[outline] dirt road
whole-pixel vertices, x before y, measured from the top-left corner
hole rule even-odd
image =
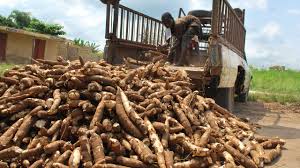
[[[281,138],[285,139],[287,143],[280,159],[276,160],[272,165],[268,165],[267,167],[274,168],[300,168],[300,113],[297,113],[300,108],[300,106],[290,110],[284,109],[278,106],[278,108],[274,107],[277,104],[266,104],[254,102],[250,102],[246,104],[240,103],[236,104],[235,114],[239,116],[239,117],[248,118],[253,122],[258,124],[263,127],[259,130],[258,129],[259,134],[269,136],[278,136]]]

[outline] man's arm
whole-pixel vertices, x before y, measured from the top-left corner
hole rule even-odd
[[[176,52],[178,48],[179,46],[180,48],[180,42],[177,38],[173,38],[173,39],[168,55],[168,61],[173,62],[174,62],[174,60],[176,56],[177,53]]]
[[[180,47],[180,41],[176,38],[174,38],[173,43],[171,46],[169,54],[172,52],[175,52],[178,47]]]

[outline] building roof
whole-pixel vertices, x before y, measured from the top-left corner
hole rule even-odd
[[[26,30],[13,28],[4,26],[0,26],[0,31],[5,31],[5,32],[21,34],[35,37],[43,39],[59,41],[69,41],[68,39],[61,37],[55,36],[44,34],[28,31]]]

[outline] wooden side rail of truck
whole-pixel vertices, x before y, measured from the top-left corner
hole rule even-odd
[[[244,22],[245,10],[242,16],[238,16],[227,0],[213,0],[211,16],[198,18],[204,22],[203,30],[204,36],[198,45],[201,52],[200,56],[192,59],[194,66],[179,67],[171,66],[171,68],[178,69],[182,69],[186,70],[190,77],[198,88],[200,92],[216,99],[219,104],[231,110],[233,109],[235,95],[239,101],[246,101],[249,89],[251,78],[251,73],[247,63],[245,52],[245,42],[246,30],[244,26]],[[165,43],[165,29],[160,20],[156,19],[134,10],[120,4],[120,0],[100,0],[107,5],[106,16],[106,43],[104,55],[104,59],[110,63],[115,64],[123,64],[123,58],[130,57],[138,60],[142,52],[149,50],[155,50],[157,46]],[[181,8],[179,18],[183,12]]]

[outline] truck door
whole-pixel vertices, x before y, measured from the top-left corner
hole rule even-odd
[[[7,34],[5,33],[0,33],[0,62],[1,62],[5,61],[6,57],[6,53],[7,39]]]

